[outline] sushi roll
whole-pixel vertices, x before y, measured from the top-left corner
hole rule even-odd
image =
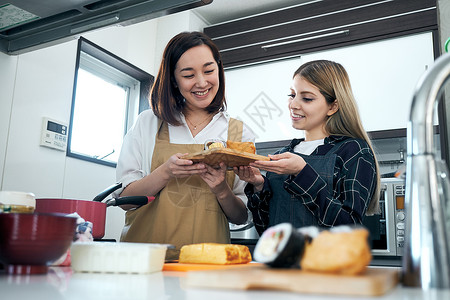
[[[267,229],[258,241],[254,251],[254,260],[263,263],[275,268],[283,268],[298,267],[304,251],[306,242],[310,239],[308,235],[301,233],[289,223],[282,223]]]

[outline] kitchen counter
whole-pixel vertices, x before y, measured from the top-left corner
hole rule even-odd
[[[187,273],[166,271],[143,275],[135,274],[113,274],[73,273],[70,267],[51,267],[48,274],[40,275],[16,276],[0,274],[0,299],[32,299],[37,300],[76,299],[93,299],[97,300],[108,299],[132,300],[145,299],[159,299],[163,300],[174,299],[178,300],[187,299],[199,300],[203,299],[226,300],[256,299],[260,300],[269,299],[311,299],[319,300],[324,299],[361,299],[365,297],[332,296],[305,294],[275,291],[239,291],[235,290],[195,289],[184,287],[183,280]],[[380,297],[368,297],[364,299],[381,299],[385,300],[398,299],[422,299],[433,300],[450,299],[450,290],[435,290],[425,291],[415,288],[408,288],[398,285],[395,289]]]

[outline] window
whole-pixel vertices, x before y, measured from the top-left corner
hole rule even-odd
[[[148,108],[148,93],[153,80],[152,76],[81,37],[79,41],[72,105],[67,153],[68,156],[77,158],[101,164],[115,167],[119,156],[123,138],[129,127],[133,124],[138,113]]]

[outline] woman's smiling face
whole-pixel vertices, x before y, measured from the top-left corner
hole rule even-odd
[[[336,101],[331,105],[327,103],[324,96],[320,93],[319,89],[298,75],[293,78],[293,83],[291,88],[291,92],[289,96],[289,107],[292,126],[296,129],[305,131],[306,140],[315,140],[324,138],[328,135],[325,130],[325,125],[328,118],[337,111],[337,106]]]
[[[199,45],[188,50],[182,55],[178,61],[174,72],[176,83],[181,94],[186,99],[186,109],[193,111],[206,108],[213,100],[216,95],[219,88],[219,69],[212,52],[207,45]]]

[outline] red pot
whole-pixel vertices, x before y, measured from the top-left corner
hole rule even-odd
[[[106,213],[107,206],[115,206],[127,204],[144,205],[152,201],[154,197],[139,196],[127,197],[122,197],[110,199],[105,202],[100,202],[114,191],[123,186],[120,182],[109,187],[92,200],[81,200],[52,198],[40,198],[36,199],[36,205],[35,212],[46,213],[64,213],[68,214],[76,212],[85,220],[93,223],[93,230],[92,234],[95,239],[102,239],[105,233]]]
[[[64,213],[68,214],[76,212],[85,220],[93,223],[92,234],[94,238],[99,239],[103,237],[105,233],[106,211],[106,203],[86,200],[60,199],[56,198],[43,198],[39,199],[36,199],[36,206],[35,211],[42,213]]]

